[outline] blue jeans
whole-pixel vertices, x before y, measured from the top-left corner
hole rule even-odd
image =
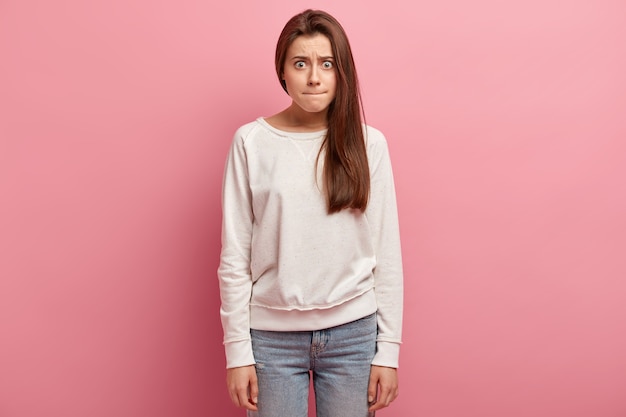
[[[258,405],[258,412],[248,411],[248,417],[308,417],[308,399],[310,374],[313,380],[317,413],[317,417],[370,417],[375,414],[368,412],[367,391],[369,380],[371,362],[375,354],[377,330],[376,315],[372,314],[356,321],[328,329],[313,331],[283,332],[251,330],[253,352],[255,357],[259,388]]]

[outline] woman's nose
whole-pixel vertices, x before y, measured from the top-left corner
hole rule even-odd
[[[320,84],[319,75],[317,69],[314,68],[310,70],[308,82],[307,84],[310,86],[318,85]]]

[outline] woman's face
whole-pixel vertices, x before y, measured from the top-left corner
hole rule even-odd
[[[335,62],[330,41],[325,35],[316,34],[311,36],[300,36],[293,41],[287,51],[283,72],[283,77],[288,93],[294,102],[305,111],[315,113],[326,111],[335,97],[336,89],[336,77]]]

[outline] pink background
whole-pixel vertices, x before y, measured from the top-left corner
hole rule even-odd
[[[401,361],[401,396],[382,416],[475,417],[622,417],[626,415],[626,9],[624,1],[484,0],[317,2],[264,0],[227,2],[120,0],[2,0],[0,12],[0,417],[243,416],[227,399],[216,274],[219,250],[221,174],[226,151],[236,127],[256,117],[271,115],[290,103],[273,75],[274,44],[286,19],[309,6],[328,10],[341,20],[350,36],[361,77],[367,121],[387,133],[396,175],[406,272],[405,340]]]

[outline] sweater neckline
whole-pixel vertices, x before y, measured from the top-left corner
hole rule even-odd
[[[267,129],[279,136],[292,139],[306,140],[322,138],[326,135],[327,129],[317,131],[309,132],[294,132],[282,130],[275,127],[271,125],[262,117],[258,117],[257,122]]]

